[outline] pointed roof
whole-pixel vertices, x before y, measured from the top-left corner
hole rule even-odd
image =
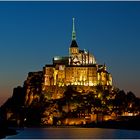
[[[76,40],[72,40],[70,47],[78,47]]]

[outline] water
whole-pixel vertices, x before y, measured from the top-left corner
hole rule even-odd
[[[98,128],[26,128],[22,130],[18,130],[21,131],[16,135],[11,136],[7,136],[6,139],[57,139],[55,138],[60,139],[137,139],[135,138],[139,139],[140,137],[140,131],[130,130],[111,129]]]

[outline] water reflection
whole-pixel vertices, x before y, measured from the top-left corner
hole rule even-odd
[[[46,138],[53,139],[88,139],[123,139],[130,139],[140,138],[140,131],[127,130],[111,129],[93,128],[24,128],[26,129],[19,131],[21,132],[16,135],[12,136],[5,137],[8,139],[48,139]]]

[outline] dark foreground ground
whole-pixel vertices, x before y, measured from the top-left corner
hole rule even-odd
[[[5,130],[0,130],[0,139],[4,138],[9,135],[16,135],[17,134],[16,130],[12,129],[7,129]]]
[[[16,135],[17,134],[16,130],[8,128],[8,126],[6,122],[4,121],[0,121],[0,139],[4,138],[9,135]]]

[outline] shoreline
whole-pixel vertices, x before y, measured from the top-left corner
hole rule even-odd
[[[90,124],[75,126],[77,125],[66,125],[68,126],[64,125],[56,126],[52,125],[48,126],[29,126],[18,128],[20,127],[10,127],[6,129],[3,129],[3,131],[1,127],[0,134],[0,139],[7,137],[5,136],[17,135],[19,133],[18,130],[19,129],[23,129],[24,131],[24,128],[59,128],[57,129],[62,128],[101,128],[110,129],[114,129],[129,130],[140,131],[140,122],[136,120],[131,120],[133,121],[128,120],[130,121],[107,121],[95,123],[90,123]]]

